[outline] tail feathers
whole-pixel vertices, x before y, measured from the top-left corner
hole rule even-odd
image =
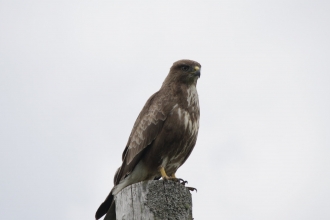
[[[113,198],[112,189],[111,191],[105,200],[100,206],[96,212],[95,217],[96,220],[100,219],[103,215],[107,214],[108,210],[109,211],[110,207],[112,208],[111,211],[115,211],[114,196]]]
[[[104,219],[105,220],[116,220],[115,204],[115,202],[113,201]]]

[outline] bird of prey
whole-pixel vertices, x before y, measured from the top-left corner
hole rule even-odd
[[[155,93],[149,98],[136,120],[122,155],[122,164],[118,169],[114,177],[114,186],[105,200],[100,206],[95,215],[96,220],[107,214],[104,220],[116,220],[115,209],[114,196],[125,187],[141,181],[158,179],[162,178],[165,180],[182,180],[175,176],[176,171],[187,159],[191,153],[195,145],[198,133],[200,112],[198,95],[196,88],[197,81],[200,77],[201,65],[197,62],[190,60],[179,60],[173,64],[159,91]]]

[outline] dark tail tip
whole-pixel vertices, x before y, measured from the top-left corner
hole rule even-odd
[[[97,210],[95,215],[95,219],[97,220],[101,218],[101,217],[107,213],[113,201],[113,198],[112,191],[111,191],[108,196],[105,200],[100,206]]]

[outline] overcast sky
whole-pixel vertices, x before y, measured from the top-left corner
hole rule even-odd
[[[114,174],[121,161],[121,155],[135,120],[146,100],[159,89],[173,62],[182,59],[194,59],[202,64],[202,73],[197,85],[201,108],[200,129],[196,147],[187,162],[179,169],[177,176],[189,181],[189,186],[197,187],[198,193],[192,192],[194,219],[259,220],[330,220],[330,115],[330,2],[326,1],[168,1],[83,1],[79,0],[47,1],[0,0],[0,207],[1,219],[92,220],[97,208],[110,191]]]

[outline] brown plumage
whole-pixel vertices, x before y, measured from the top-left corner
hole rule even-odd
[[[162,85],[159,91],[152,95],[148,100],[137,118],[132,130],[125,149],[122,155],[122,165],[117,171],[114,177],[114,186],[107,198],[101,205],[95,215],[96,220],[107,214],[105,220],[115,220],[115,206],[113,198],[120,190],[127,186],[141,181],[157,179],[161,178],[166,179],[176,179],[175,174],[178,168],[186,161],[193,149],[196,143],[199,125],[199,116],[200,114],[198,96],[196,88],[197,81],[200,76],[200,64],[191,60],[179,60],[173,64],[168,75]]]

